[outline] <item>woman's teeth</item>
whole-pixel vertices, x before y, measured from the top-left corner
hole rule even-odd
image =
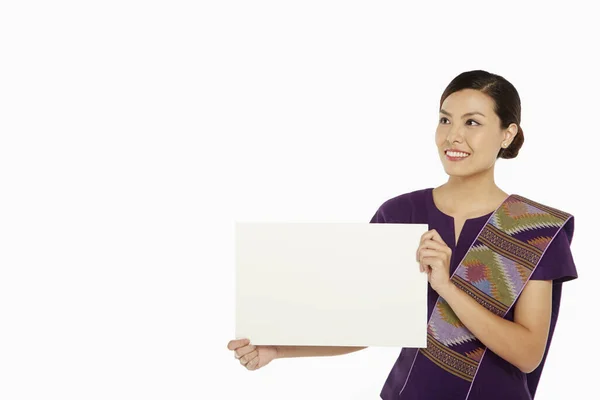
[[[452,151],[448,151],[446,154],[451,157],[457,158],[461,157],[463,158],[469,156],[469,154],[468,153],[456,152]]]

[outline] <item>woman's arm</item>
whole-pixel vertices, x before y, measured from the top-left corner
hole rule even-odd
[[[331,346],[276,346],[277,354],[276,358],[312,357],[323,356],[333,356],[346,354],[367,348],[365,347],[353,347]]]
[[[486,346],[497,355],[514,365],[526,374],[533,371],[540,363],[544,355],[551,317],[552,295],[552,281],[530,281],[526,285],[516,303],[513,322],[500,317],[485,308],[463,291],[450,282],[442,288],[438,292],[448,303],[462,323]]]

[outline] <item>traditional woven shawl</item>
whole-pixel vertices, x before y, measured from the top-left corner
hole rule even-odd
[[[544,253],[560,229],[571,219],[572,215],[516,195],[511,195],[503,203],[489,218],[463,259],[450,278],[453,283],[487,309],[504,318],[508,311],[514,304],[539,263]],[[427,348],[419,349],[412,363],[423,362],[425,357],[458,379],[464,381],[465,399],[467,398],[487,349],[461,322],[445,300],[439,296],[429,321],[427,328]]]

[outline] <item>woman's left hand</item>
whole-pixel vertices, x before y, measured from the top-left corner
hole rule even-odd
[[[451,284],[449,270],[452,251],[443,240],[437,231],[433,229],[422,235],[420,244],[417,250],[417,260],[420,264],[420,271],[428,273],[428,280],[434,290],[440,294]]]

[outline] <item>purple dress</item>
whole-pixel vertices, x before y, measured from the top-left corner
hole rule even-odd
[[[561,295],[562,283],[577,278],[577,273],[570,249],[574,225],[570,224],[568,228],[561,229],[546,251],[532,275],[531,280],[553,280],[552,313],[548,341],[545,354],[539,367],[531,373],[526,374],[488,349],[473,383],[468,399],[477,400],[512,399],[510,400],[533,399],[549,348],[558,316]],[[404,194],[385,201],[379,208],[370,223],[419,223],[428,224],[430,230],[435,228],[452,251],[450,275],[454,272],[475,239],[492,213],[465,221],[456,246],[454,223],[453,218],[440,211],[435,205],[432,193],[433,187]],[[383,400],[431,400],[465,400],[466,393],[453,388],[448,373],[432,362],[418,363],[421,367],[410,370],[417,352],[417,348],[403,348],[391,370],[380,394]],[[428,320],[439,295],[428,284]],[[514,321],[514,305],[506,314],[505,319]]]

